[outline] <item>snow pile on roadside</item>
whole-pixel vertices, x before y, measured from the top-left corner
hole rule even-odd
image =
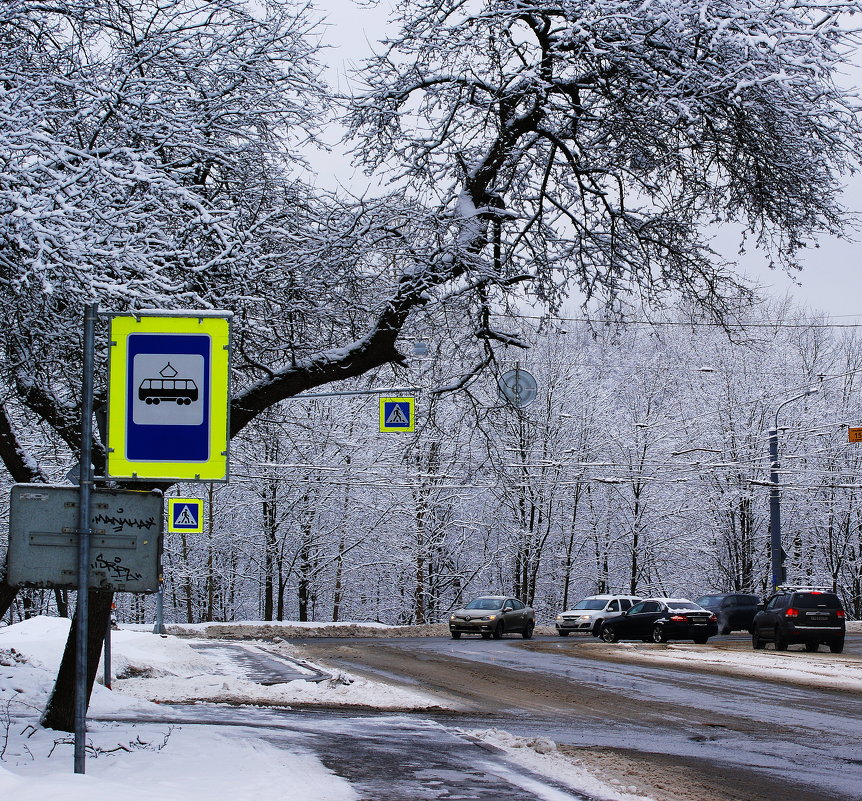
[[[667,664],[685,664],[689,667],[700,667],[715,672],[765,678],[810,686],[857,691],[862,690],[862,661],[857,657],[823,653],[811,653],[795,650],[780,652],[768,650],[726,650],[681,644],[670,644],[659,647],[637,643],[619,643],[612,652],[614,657],[630,661]]]
[[[58,670],[71,622],[66,618],[35,617],[21,623],[0,629],[0,701],[6,714],[33,714],[38,716],[45,707]],[[92,714],[107,714],[113,711],[140,709],[143,702],[136,699],[117,697],[103,687],[95,685],[91,699],[90,708]]]
[[[112,651],[113,693],[98,684],[94,688],[90,706],[91,716],[104,716],[118,710],[135,708],[146,702],[189,702],[196,701],[283,706],[307,704],[394,709],[426,709],[440,707],[439,699],[427,694],[341,674],[333,680],[312,683],[301,680],[267,686],[246,680],[243,666],[222,654],[212,656],[195,650],[187,643],[175,637],[122,629],[112,632]],[[17,705],[34,710],[44,709],[57,672],[71,621],[63,618],[35,617],[0,630],[0,702],[14,697]],[[295,651],[288,643],[280,643],[279,650],[290,655]],[[96,681],[102,681],[102,665]]]
[[[125,695],[162,703],[205,702],[277,706],[318,705],[399,710],[435,709],[441,707],[440,699],[415,691],[408,690],[340,673],[336,678],[320,682],[310,682],[299,680],[268,686],[245,680],[237,676],[212,674],[192,677],[165,677],[118,680],[113,683],[114,690]]]
[[[547,778],[603,801],[653,801],[649,797],[638,794],[636,786],[611,786],[607,778],[599,779],[586,769],[570,758],[559,751],[553,741],[541,737],[526,739],[498,729],[464,731],[467,736],[492,746],[504,752],[507,759]]]
[[[239,621],[227,623],[219,622],[193,624],[168,624],[165,629],[169,634],[185,637],[203,637],[217,639],[257,639],[343,637],[421,637],[446,636],[449,632],[447,624],[436,624],[401,626],[391,626],[374,622],[347,622],[329,623],[286,621]]]

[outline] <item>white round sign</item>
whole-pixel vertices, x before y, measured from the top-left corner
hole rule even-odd
[[[517,408],[524,408],[535,400],[537,396],[537,382],[531,373],[520,368],[515,368],[501,375],[498,380],[498,386],[501,397]]]

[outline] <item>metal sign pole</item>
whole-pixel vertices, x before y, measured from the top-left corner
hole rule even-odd
[[[88,595],[90,552],[90,498],[92,486],[92,429],[94,385],[95,337],[95,322],[97,318],[97,304],[89,304],[86,308],[84,319],[84,337],[81,430],[81,451],[79,493],[78,538],[78,577],[75,684],[74,733],[74,773],[85,774],[85,751],[87,696],[87,672],[88,618],[89,610]]]

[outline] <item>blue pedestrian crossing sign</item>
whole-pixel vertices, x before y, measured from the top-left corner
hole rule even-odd
[[[172,533],[202,533],[204,523],[203,500],[186,498],[170,498],[168,502],[168,531]]]
[[[379,432],[390,432],[394,431],[411,432],[415,430],[415,400],[411,397],[401,397],[397,398],[380,398],[379,404]]]

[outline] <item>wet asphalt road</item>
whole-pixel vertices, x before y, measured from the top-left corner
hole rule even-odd
[[[315,709],[230,709],[204,705],[161,709],[171,723],[217,723],[245,737],[252,733],[286,749],[311,749],[326,767],[349,781],[363,801],[476,800],[481,801],[583,801],[590,797],[524,771],[464,734],[472,730],[499,729],[524,737],[546,737],[579,755],[588,751],[609,760],[626,759],[647,775],[666,775],[691,784],[696,801],[862,801],[862,695],[689,670],[609,661],[592,638],[539,637],[527,642],[518,637],[499,641],[464,638],[313,639],[292,641],[328,666],[438,693],[460,706],[459,713],[442,710],[404,714]],[[265,658],[259,664],[245,652],[241,662],[259,681],[275,668]],[[848,656],[862,652],[862,636],[848,637]],[[210,647],[231,652],[235,646],[215,642]],[[716,638],[717,643],[746,640],[739,636]],[[824,663],[834,657],[823,652]]]
[[[572,638],[541,637],[529,642],[516,638],[497,641],[432,639],[353,641],[353,647],[306,641],[306,648],[344,669],[390,679],[400,674],[406,684],[439,690],[466,703],[465,715],[437,714],[432,718],[448,726],[500,728],[524,737],[542,735],[562,744],[638,757],[646,768],[686,771],[706,788],[703,798],[728,798],[737,801],[860,801],[862,797],[862,693],[850,693],[743,677],[707,674],[694,670],[606,661]],[[862,636],[848,638],[847,654],[859,654]],[[816,656],[827,662],[834,656],[825,652]],[[793,650],[786,655],[792,667]]]

